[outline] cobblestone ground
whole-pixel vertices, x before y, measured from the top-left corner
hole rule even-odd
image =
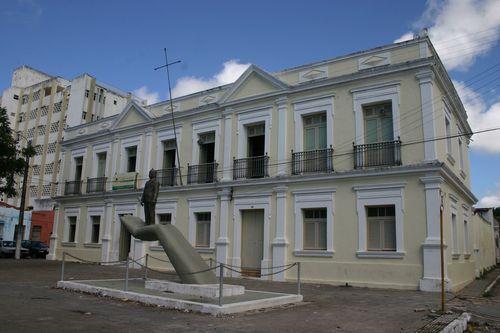
[[[431,293],[375,289],[340,287],[312,284],[303,284],[302,289],[305,301],[299,305],[222,317],[218,317],[145,306],[139,304],[54,289],[60,273],[60,263],[42,260],[23,260],[18,262],[4,258],[0,263],[0,332],[198,332],[387,332],[413,332],[431,320],[435,315],[429,311],[438,307],[439,295]],[[119,267],[106,267],[72,263],[66,266],[66,279],[122,278],[124,269]],[[296,289],[295,283],[275,283],[246,279],[232,279],[227,282],[243,284],[249,289],[295,293]],[[449,297],[455,307],[476,307],[487,314],[481,304],[474,304],[475,300],[464,294],[463,299]],[[487,301],[499,305],[497,294]],[[139,277],[143,273],[133,270],[130,277]],[[492,327],[482,325],[480,329]]]

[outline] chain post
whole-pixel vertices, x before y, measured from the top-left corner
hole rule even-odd
[[[61,274],[61,281],[64,281],[65,265],[65,257],[66,253],[67,252],[63,251],[62,256]]]
[[[301,267],[300,262],[297,262],[297,293],[299,296],[301,293],[301,280],[300,282]]]
[[[145,256],[145,265],[144,280],[147,280],[148,274],[148,259],[149,255],[148,252]]]
[[[129,270],[129,258],[127,257],[126,261],[126,265],[125,282],[125,291],[128,291],[128,286]]]
[[[223,300],[223,271],[224,265],[222,264],[220,264],[219,269],[219,306],[222,306]]]

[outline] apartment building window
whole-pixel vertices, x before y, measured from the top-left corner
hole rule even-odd
[[[452,213],[451,218],[452,238],[452,254],[457,254],[458,252],[458,238],[457,221],[457,217],[455,213]]]
[[[172,217],[171,213],[161,213],[156,215],[158,215],[158,220],[161,225],[171,224],[172,218]]]
[[[85,120],[86,118],[87,113],[88,112],[84,111],[82,113],[82,119]]]
[[[304,250],[326,250],[327,248],[326,244],[327,244],[327,208],[309,208],[307,209],[303,209],[304,237]]]
[[[51,142],[53,143],[49,143],[47,149],[47,154],[55,153],[56,149],[56,142]]]
[[[34,175],[40,175],[40,165],[34,165],[32,166],[33,174]]]
[[[41,109],[41,116],[46,116],[48,114],[48,110],[49,110],[48,106],[42,106]]]
[[[85,90],[85,97],[88,97],[89,95],[89,90]]]
[[[196,219],[196,247],[210,247],[210,233],[211,213],[209,212],[201,212],[195,213]]]
[[[53,113],[57,113],[61,111],[61,108],[62,102],[59,102],[54,104],[54,108]]]
[[[113,102],[114,105],[117,105],[117,101],[115,99]]]
[[[28,138],[32,138],[34,136],[35,128],[33,127],[31,128],[29,128],[27,132],[27,136]]]
[[[15,94],[13,96],[14,101],[15,100],[19,100],[19,95]]]
[[[38,195],[38,186],[34,185],[31,185],[30,188],[30,195],[34,197],[37,197]]]
[[[25,114],[24,113],[20,113],[19,115],[19,119],[18,122],[20,123],[24,121],[25,120],[24,116],[25,118]]]
[[[99,177],[105,177],[106,165],[106,161],[107,153],[105,152],[100,152],[102,153],[97,153],[97,172],[96,176]]]
[[[42,187],[42,197],[50,197],[51,193],[51,185],[49,184],[44,184]]]
[[[306,151],[309,150],[325,149],[327,146],[327,131],[326,133],[327,125],[326,115],[324,112],[320,114],[311,115],[303,117],[304,131],[304,146]]]
[[[446,138],[446,150],[448,154],[451,154],[452,152],[452,146],[451,131],[451,127],[450,120],[445,115],[445,122]]]
[[[394,140],[392,112],[392,103],[383,103],[369,106],[363,106],[365,127],[365,143],[374,143]]]
[[[126,148],[127,166],[127,172],[134,172],[136,171],[137,151],[137,146],[132,146],[134,147],[130,147]]]
[[[54,167],[54,163],[52,162],[45,165],[45,174],[52,174],[53,172]]]
[[[35,151],[35,155],[41,155],[43,152],[43,145],[37,145],[34,147]]]
[[[58,121],[51,123],[50,128],[50,133],[54,133],[58,131],[59,127],[59,121]]]
[[[38,135],[41,136],[45,135],[45,130],[46,126],[44,125],[39,125],[38,128]]]
[[[37,115],[38,108],[34,108],[36,109],[31,110],[29,115],[29,119],[35,119]]]
[[[36,101],[40,99],[40,90],[38,90],[34,92],[33,95],[33,101]]]
[[[79,181],[77,180],[81,180],[82,176],[83,164],[83,157],[81,156],[74,158],[75,165],[75,169],[74,180]]]
[[[67,241],[69,242],[73,242],[73,244],[76,240],[76,232],[77,216],[69,216],[68,219],[68,234]]]
[[[389,205],[387,206],[366,206],[368,239],[367,246],[368,251],[396,251],[396,237],[395,214],[395,205]]]
[[[95,215],[97,216],[91,216],[91,224],[92,222],[91,229],[91,243],[99,243],[100,227],[101,216],[99,215]]]
[[[23,95],[22,98],[22,103],[23,105],[27,103],[28,103],[29,99],[28,95]]]

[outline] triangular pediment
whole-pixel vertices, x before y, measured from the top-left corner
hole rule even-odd
[[[226,102],[238,100],[255,96],[263,95],[275,92],[286,90],[288,87],[285,83],[281,81],[254,65],[251,65],[233,84],[231,88],[229,89],[221,100],[221,102]]]
[[[387,59],[387,58],[379,56],[372,56],[362,62],[363,66],[364,65],[374,66],[383,62]]]
[[[111,129],[116,129],[135,125],[151,121],[152,117],[151,114],[134,101],[130,101],[126,106],[115,121],[111,127]]]

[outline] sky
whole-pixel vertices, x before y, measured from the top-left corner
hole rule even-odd
[[[174,97],[232,82],[252,63],[271,72],[404,40],[426,28],[458,91],[466,108],[471,126],[475,130],[500,126],[499,64],[500,0],[362,1],[187,1],[100,1],[12,0],[0,2],[0,30],[2,34],[0,45],[0,90],[9,87],[13,69],[25,64],[48,73],[70,79],[86,72],[106,83],[136,94],[152,103],[169,97],[165,72],[152,70],[164,62],[163,48],[167,47],[169,60],[182,60],[171,71]],[[470,153],[473,190],[482,206],[500,206],[500,131],[474,135]]]

